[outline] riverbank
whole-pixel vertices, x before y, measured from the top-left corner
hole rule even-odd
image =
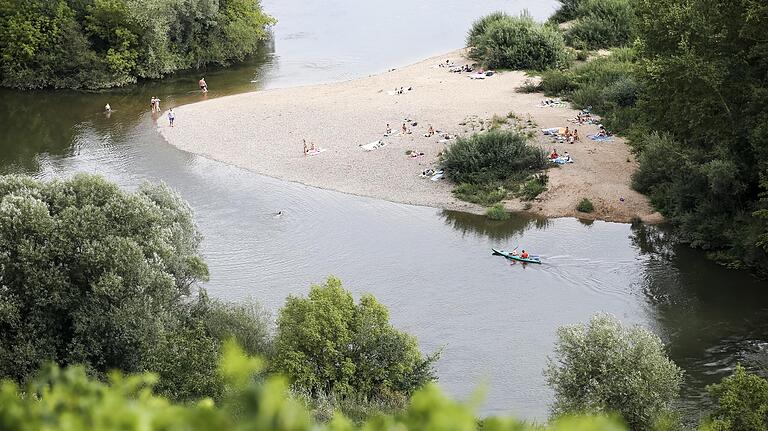
[[[183,150],[270,176],[313,186],[404,203],[475,212],[483,211],[482,207],[457,200],[451,193],[453,185],[446,180],[432,181],[419,176],[423,170],[437,168],[439,154],[446,145],[439,136],[423,137],[429,127],[454,135],[466,135],[481,130],[470,118],[488,119],[495,115],[505,117],[510,113],[532,121],[540,128],[571,125],[567,120],[576,116],[576,111],[566,108],[539,108],[541,94],[522,94],[515,91],[527,78],[523,72],[505,72],[480,80],[470,79],[467,73],[452,73],[437,64],[449,59],[457,65],[466,64],[461,49],[399,69],[346,82],[262,91],[229,96],[175,108],[176,120],[173,129],[161,120],[158,130],[169,143]],[[528,211],[548,217],[578,216],[626,223],[636,217],[649,221],[657,220],[645,196],[630,189],[630,177],[636,166],[628,147],[621,139],[600,143],[584,139],[579,143],[559,149],[568,151],[577,163],[550,170],[549,190],[534,201]],[[593,201],[596,211],[588,215],[575,213],[576,204],[584,196]],[[303,139],[325,150],[314,156],[303,155]],[[360,146],[380,140],[387,145],[367,152]],[[550,141],[537,133],[536,142],[548,151],[553,147]],[[578,126],[581,136],[596,132],[596,126]],[[398,133],[407,117],[409,125],[412,134]],[[511,209],[523,209],[523,204],[513,201],[506,204]],[[425,155],[415,158],[405,155],[408,149]],[[384,137],[387,124],[396,132],[394,136]],[[394,94],[401,86],[404,94]]]

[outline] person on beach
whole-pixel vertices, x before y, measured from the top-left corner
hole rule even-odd
[[[303,139],[303,152],[305,156],[308,155],[308,147],[305,139]]]
[[[387,123],[386,126],[385,132],[385,136],[391,135],[392,134],[392,130],[389,123]]]
[[[201,90],[203,93],[207,93],[208,91],[207,84],[204,77],[202,77],[199,81],[199,86]]]
[[[432,137],[434,135],[435,131],[431,124],[429,127],[426,135],[424,136],[428,137]]]
[[[407,130],[408,130],[405,123],[403,123],[401,128],[402,134],[407,134]]]
[[[168,114],[168,118],[170,127],[174,127],[175,113],[173,112],[173,108],[170,108]]]
[[[155,100],[156,100],[155,96],[152,96],[150,102],[151,111],[154,113],[155,111]]]
[[[550,155],[549,158],[555,160],[553,159],[557,159],[559,156],[556,150],[557,149],[553,149],[553,151]]]
[[[579,141],[578,129],[574,129],[572,136],[573,142],[575,142]]]

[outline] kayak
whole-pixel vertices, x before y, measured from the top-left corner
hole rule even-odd
[[[514,260],[527,263],[542,264],[542,262],[539,257],[533,256],[527,258],[523,258],[518,255],[513,255],[508,252],[502,250],[492,249],[494,255],[499,255],[503,256],[508,259]]]

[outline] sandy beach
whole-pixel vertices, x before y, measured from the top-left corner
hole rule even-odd
[[[540,94],[522,94],[515,91],[527,78],[523,72],[503,72],[482,80],[469,79],[469,73],[453,73],[436,65],[448,59],[458,65],[468,63],[460,49],[422,62],[373,76],[337,83],[261,91],[219,98],[175,108],[175,127],[169,128],[166,121],[159,122],[159,131],[169,143],[183,150],[262,174],[317,187],[404,203],[475,212],[485,211],[482,207],[457,200],[451,193],[453,185],[446,180],[432,181],[419,176],[423,170],[437,167],[439,153],[453,141],[441,142],[441,136],[423,137],[429,127],[454,135],[469,135],[485,127],[467,119],[490,119],[493,115],[504,116],[513,113],[523,120],[531,119],[539,128],[574,126],[566,120],[576,117],[577,111],[564,107],[536,107],[544,97]],[[649,222],[658,221],[646,198],[630,188],[630,178],[637,166],[626,144],[618,137],[612,142],[593,142],[585,136],[597,132],[597,125],[577,126],[582,139],[576,145],[561,144],[557,151],[568,151],[576,163],[549,170],[549,190],[531,203],[529,211],[548,217],[575,216],[622,222],[638,217]],[[575,206],[585,196],[595,204],[595,212],[588,215],[576,213]],[[303,139],[324,151],[309,157],[303,153]],[[554,144],[539,132],[534,141],[550,152]],[[360,146],[380,140],[387,145],[367,152]],[[506,203],[509,209],[522,210],[527,206],[513,199]],[[407,118],[412,134],[403,134],[399,131]],[[408,149],[425,154],[415,159],[405,154]],[[385,137],[387,123],[396,134]],[[401,86],[404,94],[394,94]]]

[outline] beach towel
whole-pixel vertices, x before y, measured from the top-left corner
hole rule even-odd
[[[438,171],[429,179],[432,181],[437,181],[443,178],[444,176],[444,172],[442,171]]]
[[[601,142],[609,142],[613,141],[613,137],[611,136],[602,136],[592,135],[588,135],[586,136],[592,140],[592,141]]]
[[[378,140],[367,144],[361,145],[360,146],[363,150],[368,151],[372,151],[379,148],[383,147],[387,145],[384,141]]]
[[[544,135],[555,135],[559,132],[560,128],[556,127],[554,128],[549,128],[541,129]]]
[[[487,76],[483,73],[476,73],[469,75],[469,78],[472,79],[485,79],[486,77]]]
[[[562,156],[555,159],[550,159],[550,162],[557,164],[563,165],[569,163],[574,163],[574,161],[572,158],[568,159]]]
[[[309,156],[314,156],[318,155],[323,152],[327,151],[327,149],[325,148],[319,148],[313,151],[308,151],[307,154]]]

